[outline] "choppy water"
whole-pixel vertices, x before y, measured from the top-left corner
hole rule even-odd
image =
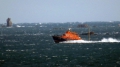
[[[78,28],[77,25],[81,23],[36,23],[26,24],[28,23],[22,24],[16,24],[11,28],[0,28],[1,33],[0,36],[0,67],[15,67],[13,66],[20,67],[119,67],[120,65],[120,28],[118,24],[120,24],[120,22],[111,22],[113,23],[105,22],[92,22],[90,23],[85,23],[88,24],[90,26],[90,30],[95,32],[98,35],[93,35],[89,36],[91,37],[90,41],[88,41],[88,36],[86,35],[80,35],[83,40],[82,41],[76,40],[78,41],[68,41],[62,42],[58,44],[54,43],[54,42],[51,36],[55,34],[61,34],[65,32],[68,28],[71,28],[73,32],[74,31],[80,34],[85,32],[89,32],[87,28]]]

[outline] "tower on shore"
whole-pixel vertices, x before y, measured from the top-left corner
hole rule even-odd
[[[7,27],[11,27],[12,26],[12,22],[10,18],[8,18],[7,21]]]

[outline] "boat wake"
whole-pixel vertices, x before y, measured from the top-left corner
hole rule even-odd
[[[120,41],[120,40],[112,38],[104,38],[99,41],[93,41],[81,40],[73,40],[61,42],[59,43],[116,43],[114,42],[119,43]]]

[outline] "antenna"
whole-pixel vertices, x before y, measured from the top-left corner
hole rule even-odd
[[[90,27],[88,25],[88,39],[90,42]]]
[[[68,29],[71,30],[71,28]]]

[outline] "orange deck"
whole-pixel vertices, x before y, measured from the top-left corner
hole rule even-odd
[[[77,33],[73,32],[72,33],[69,29],[68,31],[65,31],[67,32],[60,37],[63,38],[67,40],[81,40],[81,39]]]

